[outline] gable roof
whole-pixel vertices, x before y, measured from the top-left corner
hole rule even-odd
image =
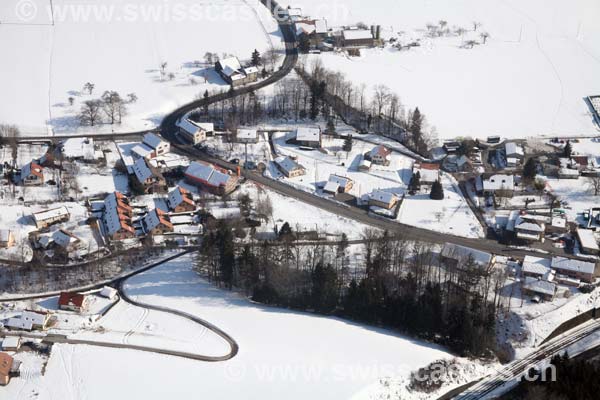
[[[321,133],[319,128],[307,127],[300,127],[296,129],[296,141],[315,142],[319,142]]]
[[[161,145],[164,142],[160,137],[153,133],[148,133],[143,136],[143,144],[145,144],[153,149],[155,149]]]
[[[451,259],[456,260],[461,264],[463,264],[468,261],[470,257],[473,261],[473,262],[481,267],[488,267],[490,264],[493,256],[489,253],[481,251],[467,247],[449,243],[445,243],[440,256]]]
[[[113,235],[121,230],[125,230],[131,233],[136,233],[132,225],[131,218],[128,214],[131,212],[131,207],[126,202],[126,197],[119,192],[114,192],[107,196],[104,201],[104,208],[103,220],[108,231],[109,235]]]
[[[379,190],[375,190],[369,194],[369,198],[373,200],[389,204],[391,202],[397,197],[395,194],[387,191]]]
[[[59,298],[58,302],[59,306],[68,306],[83,307],[85,300],[85,295],[78,293],[61,292]]]
[[[301,165],[287,156],[281,156],[277,158],[274,161],[279,167],[288,173],[289,173],[295,170],[300,169],[304,170],[305,168]]]
[[[224,186],[228,183],[230,179],[234,178],[225,171],[221,170],[210,164],[194,161],[189,165],[184,174],[191,179],[198,180],[213,187]]]
[[[222,69],[222,73],[230,77],[237,73],[241,73],[242,68],[240,63],[237,57],[230,57],[218,61],[218,63]]]
[[[64,206],[62,206],[57,208],[44,211],[37,212],[32,214],[35,221],[37,222],[41,222],[46,220],[53,219],[61,217],[70,215],[68,209]]]
[[[588,274],[594,274],[595,270],[595,263],[591,262],[587,262],[563,257],[553,257],[552,260],[551,267],[555,269]]]
[[[258,137],[257,130],[255,129],[238,129],[236,135],[237,139],[255,139]]]
[[[497,174],[492,176],[487,179],[483,179],[483,190],[514,190],[514,177],[511,175],[507,175]]]
[[[167,214],[160,209],[156,208],[144,216],[142,223],[145,228],[146,232],[147,232],[161,225],[167,226],[169,228],[173,228],[173,226],[169,220]]]
[[[345,177],[334,174],[329,175],[329,182],[332,182],[337,184],[338,186],[345,187],[353,180],[348,177]]]
[[[187,203],[191,205],[195,206],[191,193],[187,190],[179,186],[174,189],[168,194],[168,204],[171,209],[173,209],[178,206],[182,203]]]
[[[148,166],[144,158],[139,158],[134,163],[132,168],[135,175],[139,182],[144,183],[145,181],[153,176],[153,172],[151,170]]]
[[[383,158],[387,158],[390,156],[391,152],[389,149],[382,145],[378,145],[372,149],[369,154],[370,154],[371,158],[378,156]]]
[[[543,280],[539,280],[535,278],[531,277],[526,277],[525,280],[524,288],[534,292],[553,296],[556,291],[556,284]]]
[[[551,259],[544,258],[540,257],[529,256],[525,256],[523,261],[522,268],[522,272],[527,273],[539,275],[543,275],[547,273],[550,269],[551,265]]]

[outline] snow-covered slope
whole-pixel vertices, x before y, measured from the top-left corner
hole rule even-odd
[[[154,0],[133,3],[123,0],[105,0],[90,2],[53,1],[54,18],[48,15],[49,0],[3,0],[0,5],[0,47],[3,61],[0,66],[0,123],[18,124],[25,133],[42,134],[48,121],[58,133],[77,129],[76,115],[85,100],[99,97],[105,90],[117,90],[122,96],[135,92],[139,100],[129,106],[129,115],[122,126],[103,126],[104,131],[142,129],[155,125],[163,115],[177,106],[192,100],[206,90],[227,90],[227,86],[204,61],[204,53],[230,54],[247,61],[254,49],[264,52],[272,47],[281,48],[281,35],[275,20],[258,0],[214,0],[203,2],[181,0],[176,3]],[[30,20],[21,7],[25,1],[35,5],[37,12]],[[95,83],[95,91],[91,96],[82,93],[85,82]],[[167,62],[165,78],[161,80],[160,65]],[[73,106],[69,105],[69,96],[75,99]],[[170,73],[175,74],[173,79],[167,78]]]
[[[378,0],[371,2],[356,0],[337,0],[326,4],[317,0],[287,0],[289,4],[301,6],[304,14],[327,18],[329,26],[362,22],[381,25],[386,37],[394,36],[406,45],[410,39],[421,38],[421,47],[401,51],[391,48],[362,51],[361,57],[349,58],[333,54],[320,55],[327,67],[344,72],[355,84],[366,83],[368,93],[375,84],[385,84],[400,96],[406,108],[419,106],[441,137],[468,135],[480,137],[496,134],[512,137],[542,135],[569,135],[598,133],[583,97],[600,93],[600,40],[600,2],[593,0],[577,0],[566,2],[559,0],[401,0]],[[450,29],[461,27],[468,31],[462,36],[426,38],[426,23],[437,24],[441,20],[446,20]],[[472,39],[482,42],[481,31],[491,34],[485,45],[477,45],[472,49],[460,48],[464,41]],[[477,32],[473,31],[473,21],[482,23]]]

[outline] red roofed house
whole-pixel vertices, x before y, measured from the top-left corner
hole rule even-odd
[[[14,361],[13,357],[6,353],[0,353],[0,385],[4,386],[8,384],[10,380],[10,376]]]
[[[201,187],[211,193],[222,196],[229,194],[237,187],[239,178],[235,175],[231,175],[225,170],[218,168],[211,164],[200,162],[192,162],[185,172],[185,176],[188,181],[193,184]]]
[[[58,303],[61,310],[73,311],[78,312],[82,312],[87,306],[87,298],[84,294],[77,293],[61,292]]]
[[[390,164],[391,151],[382,145],[378,145],[372,149],[369,153],[369,157],[372,162],[379,165],[384,165],[386,166]]]
[[[186,189],[182,187],[178,186],[168,194],[168,203],[169,207],[172,211],[176,213],[187,212],[192,212],[196,210],[196,205],[194,201],[191,193]]]

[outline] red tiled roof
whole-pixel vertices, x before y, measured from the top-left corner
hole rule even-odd
[[[59,306],[69,306],[73,305],[81,308],[85,299],[85,295],[77,293],[73,293],[63,292],[60,295],[59,300],[58,302]]]

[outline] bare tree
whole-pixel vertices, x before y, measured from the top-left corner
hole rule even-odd
[[[380,116],[383,110],[387,105],[390,99],[390,90],[384,85],[379,85],[375,86],[374,91],[374,104],[377,110],[377,115]]]
[[[95,84],[94,84],[90,82],[86,82],[88,83],[85,83],[83,89],[88,92],[89,95],[92,95],[95,88]]]
[[[589,186],[594,196],[596,196],[600,195],[600,176],[594,176],[588,178]]]
[[[486,44],[487,39],[491,36],[490,35],[488,32],[482,32],[480,35],[480,36],[482,39],[483,40],[483,44]]]
[[[101,121],[102,102],[99,100],[90,100],[83,103],[79,116],[80,124],[85,125],[94,126]]]
[[[111,124],[114,124],[115,122],[122,123],[122,118],[126,113],[126,107],[124,101],[117,91],[106,91],[102,97],[102,107],[104,112],[108,118]]]
[[[472,22],[473,26],[473,31],[477,31],[478,28],[481,27],[482,24],[481,23],[477,21],[474,21]]]
[[[268,49],[264,54],[262,58],[268,62],[272,70],[275,70],[275,66],[281,57],[281,55],[277,50],[273,49]]]

